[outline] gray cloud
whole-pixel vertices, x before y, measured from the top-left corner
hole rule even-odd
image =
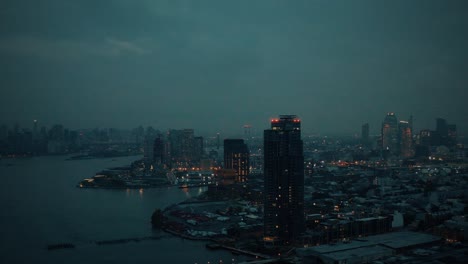
[[[98,56],[102,56],[106,57],[113,56],[119,56],[123,54],[127,54],[142,55],[151,53],[151,50],[143,48],[136,43],[130,41],[118,40],[113,38],[92,42],[81,40],[53,39],[43,37],[23,36],[16,36],[14,37],[6,37],[0,38],[0,53],[23,56],[31,56],[44,59],[63,60],[73,60],[82,59],[83,57]]]
[[[107,41],[111,46],[111,52],[115,54],[119,54],[127,52],[129,53],[133,53],[138,55],[142,55],[146,54],[151,53],[151,50],[140,47],[137,43],[133,43],[129,41],[117,40],[118,39],[108,38]]]
[[[243,123],[250,123],[259,128],[265,127],[270,117],[280,113],[296,113],[303,118],[305,131],[354,133],[359,131],[361,123],[369,122],[375,133],[387,111],[394,111],[402,120],[413,113],[417,128],[432,128],[436,117],[446,117],[451,122],[458,123],[461,131],[468,131],[465,99],[468,82],[466,71],[468,67],[466,1],[200,1],[65,1],[53,0],[35,1],[6,1],[0,12],[0,87],[0,111],[5,114],[0,122],[12,123],[16,120],[26,123],[35,118],[51,123],[60,122],[72,127],[107,126],[124,127],[150,123],[161,128],[184,127],[207,130],[240,131]]]

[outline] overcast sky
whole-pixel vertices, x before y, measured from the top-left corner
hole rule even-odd
[[[406,119],[413,113],[416,129],[435,128],[435,117],[443,117],[458,125],[459,131],[466,135],[468,128],[468,1],[397,0],[341,1],[312,1],[240,0],[236,1],[118,0],[109,1],[59,0],[2,0],[0,7],[0,123],[31,126],[33,118],[46,125],[61,123],[70,128],[112,127],[127,128],[150,125],[163,130],[169,128],[194,128],[199,131],[233,133],[242,132],[242,124],[250,124],[258,130],[267,129],[269,119],[279,114],[298,114],[303,121],[303,130],[312,133],[360,133],[361,124],[369,122],[372,134],[377,132],[387,112],[394,111],[399,119]]]

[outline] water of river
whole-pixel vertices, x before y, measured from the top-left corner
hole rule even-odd
[[[47,156],[22,159],[14,159],[0,160],[0,208],[1,212],[0,223],[0,263],[200,263],[231,263],[245,260],[245,257],[233,255],[226,251],[210,251],[205,248],[205,242],[184,240],[159,231],[152,230],[149,220],[154,208],[163,208],[171,204],[180,202],[201,193],[203,189],[192,189],[187,192],[177,188],[161,188],[141,190],[117,190],[85,189],[75,188],[76,184],[84,178],[93,176],[97,172],[106,168],[127,165],[140,157],[128,157],[67,161],[65,156]],[[96,245],[93,241],[152,236],[161,236],[161,239],[113,245]],[[76,245],[75,249],[46,250],[47,244],[72,243]]]

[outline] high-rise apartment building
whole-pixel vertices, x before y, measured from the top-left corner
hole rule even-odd
[[[382,124],[381,134],[382,140],[381,139],[382,146],[382,150],[385,150],[389,151],[394,154],[399,154],[399,150],[398,123],[396,115],[393,113],[388,113],[384,120]]]
[[[244,182],[249,173],[249,154],[250,156],[249,150],[243,139],[224,139],[224,169],[231,169],[235,171],[237,175],[237,182]]]
[[[193,160],[194,148],[194,142],[195,144],[194,135],[194,129],[183,129],[181,130],[169,130],[168,135],[169,151],[171,162],[176,166],[180,166],[178,165],[184,166],[188,165]]]
[[[304,168],[303,145],[301,137],[301,121],[294,115],[282,115],[277,119],[271,120],[271,128],[264,131],[264,242],[267,244],[288,244],[298,239],[305,229],[304,218]]]
[[[400,121],[399,124],[399,132],[400,152],[400,156],[406,158],[410,158],[414,156],[414,150],[412,134],[412,130],[409,122],[405,121]]]

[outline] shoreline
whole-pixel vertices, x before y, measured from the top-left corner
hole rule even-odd
[[[79,184],[75,186],[77,187],[75,188],[84,189],[97,189],[112,190],[110,189],[117,190],[138,189],[152,189],[169,187],[177,187],[177,186],[170,184],[166,185],[154,186],[135,186],[117,187],[113,187],[95,186],[80,186]]]
[[[168,228],[161,228],[161,230],[168,233],[183,239],[186,239],[196,241],[210,241],[218,243],[220,243],[212,238],[196,237],[185,234],[172,230]]]
[[[167,228],[161,228],[162,231],[166,232],[182,239],[186,239],[194,241],[197,241],[214,242],[205,244],[205,247],[210,250],[216,250],[220,249],[222,250],[226,250],[232,253],[233,254],[243,255],[260,259],[272,259],[272,256],[267,255],[260,253],[253,252],[245,250],[231,246],[223,244],[222,242],[217,240],[213,238],[195,237],[177,232],[178,231],[171,230]]]
[[[181,202],[172,204],[162,209],[162,213],[166,220],[159,229],[176,237],[193,241],[205,241],[205,247],[209,250],[225,250],[233,254],[238,255],[242,255],[250,257],[254,259],[271,259],[275,257],[258,252],[254,252],[244,249],[236,247],[235,242],[236,240],[224,235],[220,237],[218,236],[194,236],[190,234],[185,233],[186,229],[184,228],[179,230],[176,226],[171,225],[172,221],[167,221],[169,212],[176,207],[181,205],[200,204],[205,203],[222,202],[226,201],[208,200],[198,200],[198,198],[192,199],[187,199]]]

